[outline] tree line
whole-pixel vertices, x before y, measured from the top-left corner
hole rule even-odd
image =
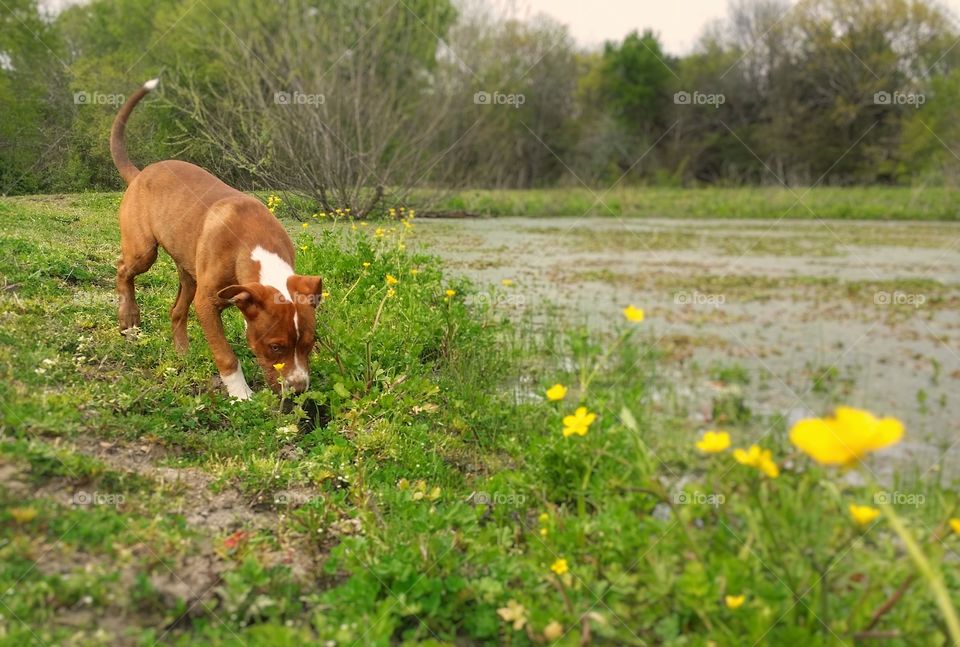
[[[293,190],[315,198],[325,206],[352,205],[361,211],[414,190],[467,187],[518,188],[582,185],[773,185],[953,184],[960,173],[960,32],[947,8],[933,0],[736,0],[727,18],[708,27],[690,54],[678,57],[665,52],[656,33],[641,30],[592,50],[577,46],[566,27],[544,16],[527,19],[489,10],[481,2],[441,0],[283,0],[93,0],[48,16],[36,0],[6,0],[0,19],[0,194],[120,188],[107,148],[109,126],[118,105],[139,82],[160,74],[162,90],[141,108],[127,130],[131,158],[141,163],[173,157],[194,161],[241,187]]]

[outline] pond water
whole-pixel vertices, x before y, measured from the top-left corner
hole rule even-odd
[[[690,410],[708,425],[715,393],[729,387],[729,375],[739,375],[751,410],[759,414],[782,413],[796,418],[811,411],[823,415],[838,401],[899,417],[907,423],[908,439],[896,449],[897,455],[913,464],[919,474],[944,470],[957,473],[960,458],[960,223],[629,219],[546,217],[542,218],[426,219],[418,221],[418,240],[443,259],[450,272],[466,276],[483,287],[511,279],[514,286],[502,290],[502,306],[516,313],[542,311],[552,304],[570,320],[604,328],[619,320],[623,306],[631,303],[646,309],[645,327],[688,396]]]

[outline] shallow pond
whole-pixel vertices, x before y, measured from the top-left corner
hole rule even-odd
[[[688,395],[690,410],[709,423],[711,401],[729,373],[745,373],[749,382],[744,388],[751,409],[760,414],[782,413],[795,417],[810,411],[824,413],[838,401],[901,417],[908,425],[908,440],[896,450],[922,473],[944,469],[955,474],[960,463],[960,224],[901,222],[679,220],[545,217],[418,221],[418,239],[454,273],[465,275],[483,287],[511,278],[514,286],[503,290],[502,306],[517,312],[535,312],[554,303],[569,319],[602,328],[617,320],[626,303],[643,307],[653,343],[661,347]]]

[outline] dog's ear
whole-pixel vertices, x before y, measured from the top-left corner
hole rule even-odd
[[[220,290],[217,295],[221,300],[229,302],[238,307],[247,319],[251,319],[255,317],[263,305],[262,299],[263,295],[263,286],[258,283],[252,283],[241,285],[231,285]]]
[[[315,307],[318,305],[322,297],[323,285],[321,277],[316,276],[291,275],[287,280],[287,286],[295,303],[307,303]]]

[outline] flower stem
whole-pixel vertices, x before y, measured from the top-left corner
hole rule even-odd
[[[940,574],[934,570],[926,556],[890,503],[881,503],[880,508],[893,529],[903,542],[907,551],[921,575],[926,579],[931,589],[936,602],[943,616],[953,644],[960,644],[960,621],[949,594]]]

